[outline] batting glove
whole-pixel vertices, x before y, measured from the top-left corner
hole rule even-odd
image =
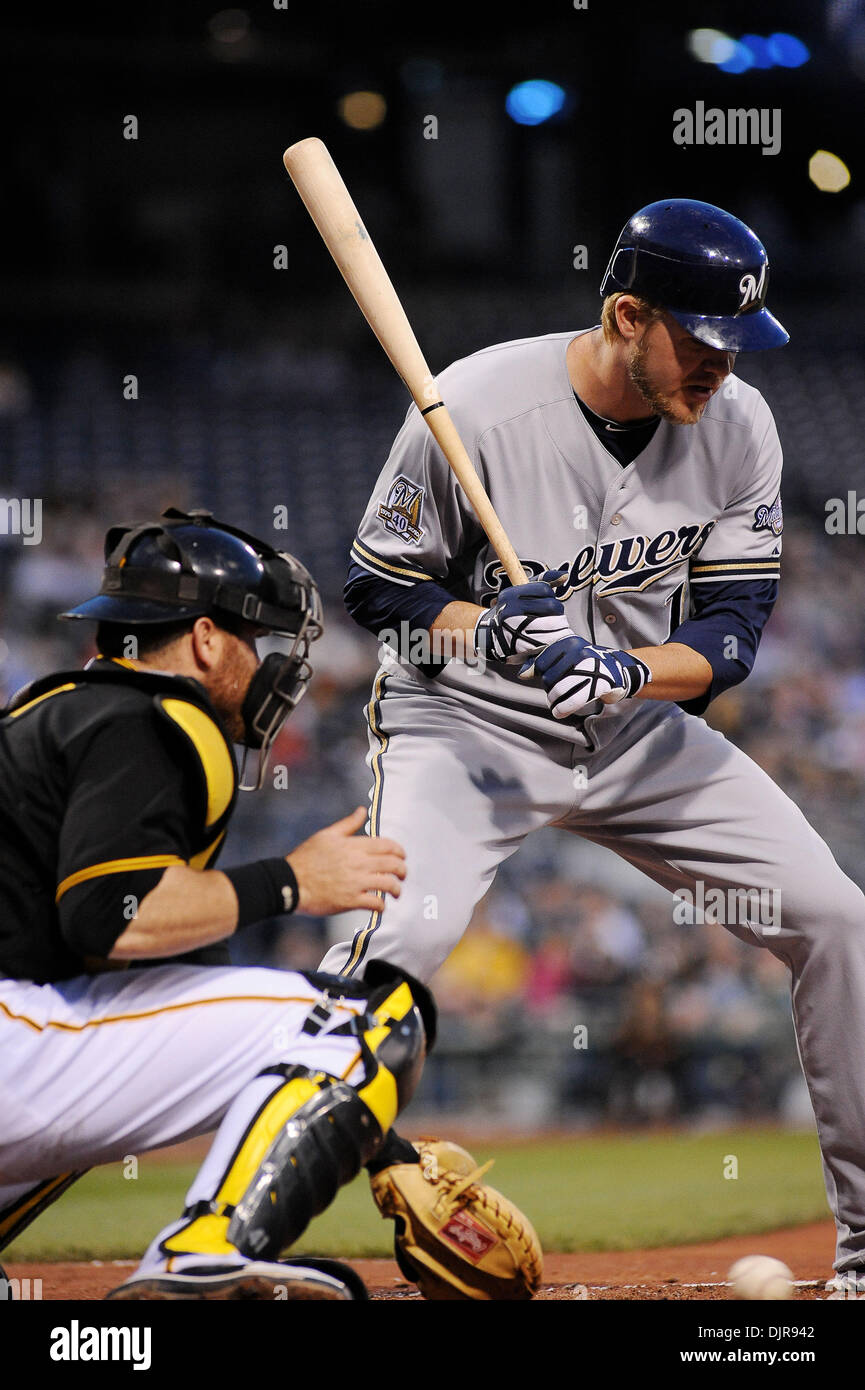
[[[476,652],[484,659],[504,662],[515,656],[533,656],[549,645],[572,634],[564,614],[564,607],[547,582],[534,582],[509,588],[503,591],[495,604],[481,615],[475,627],[473,637]]]
[[[653,678],[650,669],[642,660],[625,651],[595,646],[575,634],[554,643],[521,668],[520,679],[539,677],[545,689],[553,716],[558,719],[565,719],[580,712],[593,702],[602,699],[611,704],[635,695]]]

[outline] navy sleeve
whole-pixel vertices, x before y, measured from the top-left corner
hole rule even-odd
[[[752,580],[715,583],[693,583],[691,590],[691,616],[672,631],[667,641],[681,643],[702,654],[712,667],[713,677],[710,687],[703,695],[693,700],[677,702],[687,712],[700,715],[719,694],[744,680],[751,671],[764,627],[773,609],[778,593],[778,580]]]
[[[344,599],[348,612],[357,623],[379,638],[388,629],[400,632],[401,623],[406,622],[410,628],[428,630],[445,607],[454,600],[454,595],[432,580],[409,585],[399,584],[370,573],[355,562],[351,564],[344,591]]]

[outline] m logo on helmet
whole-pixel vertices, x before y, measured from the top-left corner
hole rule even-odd
[[[745,274],[738,283],[742,298],[739,306],[740,310],[748,307],[751,303],[755,303],[761,300],[764,294],[767,265],[763,264],[758,281],[752,273]]]

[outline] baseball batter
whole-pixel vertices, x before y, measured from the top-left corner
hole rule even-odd
[[[379,955],[427,980],[457,942],[499,865],[533,829],[553,824],[608,846],[666,888],[716,903],[716,919],[743,940],[769,950],[790,968],[794,1024],[818,1127],[829,1199],[838,1225],[836,1272],[851,1276],[865,1267],[865,901],[795,805],[752,761],[699,717],[716,695],[747,677],[777,593],[781,547],[781,450],[771,412],[759,393],[731,373],[737,352],[783,346],[788,336],[766,307],[769,262],[759,238],[732,215],[708,204],[676,198],[651,204],[627,222],[604,275],[600,326],[501,344],[452,365],[439,378],[443,397],[531,581],[512,588],[418,411],[411,407],[358,529],[345,597],[352,616],[382,640],[382,659],[367,711],[372,777],[370,829],[404,844],[408,871],[402,893],[327,955],[322,967],[354,974]]]

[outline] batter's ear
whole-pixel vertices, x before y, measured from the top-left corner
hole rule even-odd
[[[636,334],[639,322],[645,315],[644,307],[641,300],[635,296],[627,294],[621,294],[614,307],[616,323],[622,338],[628,343],[632,342]]]

